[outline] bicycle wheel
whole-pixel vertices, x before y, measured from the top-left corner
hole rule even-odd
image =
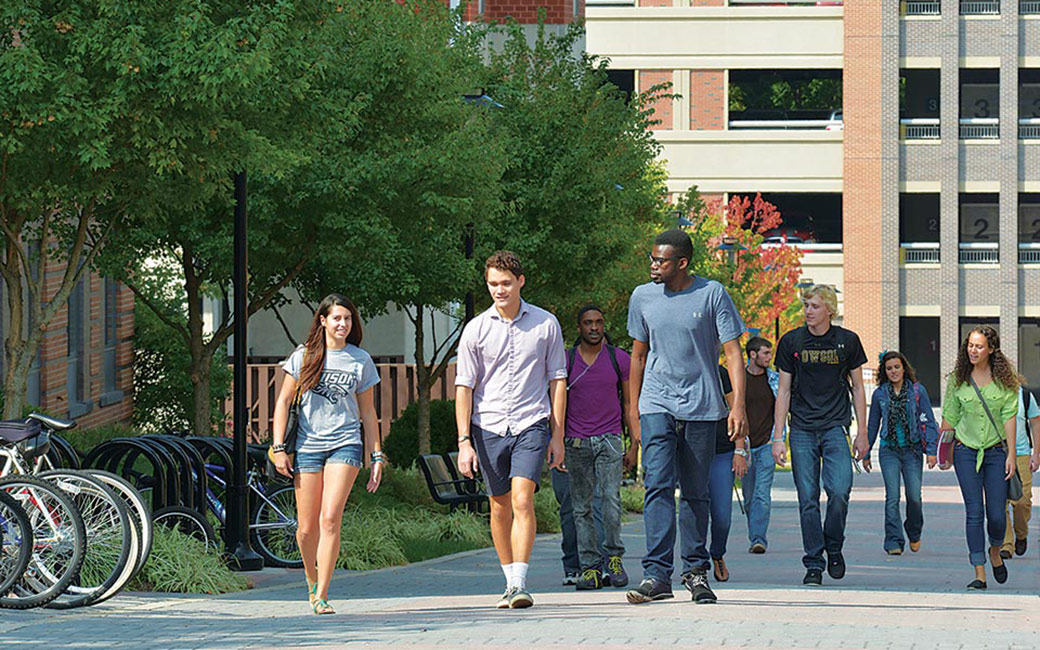
[[[30,562],[32,550],[32,529],[27,515],[17,500],[10,496],[6,492],[0,491],[0,594],[7,593],[15,582],[23,575]]]
[[[27,514],[33,534],[33,549],[28,568],[7,594],[0,594],[0,608],[24,609],[44,605],[61,595],[76,577],[84,561],[86,553],[86,533],[83,520],[73,500],[55,485],[38,478],[20,475],[15,475],[0,479],[0,490],[15,498]]]
[[[83,471],[59,469],[41,473],[36,476],[54,483],[72,497],[83,518],[88,540],[84,563],[77,576],[61,596],[48,603],[46,607],[56,609],[69,609],[91,604],[118,584],[120,588],[128,581],[133,570],[131,558],[136,556],[136,535],[122,498],[98,479]]]
[[[250,520],[250,536],[253,548],[263,557],[266,565],[293,568],[303,568],[303,563],[296,537],[297,526],[295,493],[292,485],[278,488],[268,494],[254,491],[254,497],[257,502]]]
[[[206,518],[193,509],[180,506],[169,506],[158,510],[153,513],[152,520],[155,526],[164,526],[177,530],[183,534],[196,538],[204,544],[207,550],[218,550],[216,535],[211,525]]]
[[[131,578],[137,574],[145,564],[152,548],[153,532],[152,512],[140,492],[127,480],[111,472],[95,469],[87,469],[86,471],[103,482],[123,498],[139,536],[139,546],[134,568]],[[102,596],[97,602],[107,599],[108,596]]]

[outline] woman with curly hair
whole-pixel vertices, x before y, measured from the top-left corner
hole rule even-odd
[[[985,589],[985,536],[988,531],[990,561],[995,581],[1005,583],[1009,575],[1000,553],[1006,526],[1006,503],[1009,480],[1016,468],[1016,422],[1019,381],[1014,367],[1001,350],[999,335],[993,327],[981,326],[972,329],[960,349],[954,372],[949,378],[942,411],[942,431],[955,430],[953,463],[964,501],[966,513],[965,527],[970,561],[975,571],[975,577],[967,589]],[[929,467],[934,466],[935,460],[930,456]]]
[[[923,455],[928,454],[930,464],[934,466],[938,433],[928,393],[917,381],[913,367],[902,353],[897,351],[885,351],[880,357],[877,375],[878,387],[872,398],[867,427],[869,446],[873,446],[880,433],[879,459],[885,487],[885,530],[884,549],[890,555],[902,555],[904,546],[904,529],[912,552],[920,550],[923,525],[922,489]],[[900,480],[904,483],[907,503],[905,523],[900,523]],[[871,465],[869,450],[863,461],[864,467],[869,471]]]

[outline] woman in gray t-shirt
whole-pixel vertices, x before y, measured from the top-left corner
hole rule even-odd
[[[327,599],[328,586],[340,551],[340,529],[344,507],[354,482],[363,464],[364,435],[372,452],[372,467],[367,489],[372,493],[379,487],[383,461],[372,387],[380,380],[370,355],[359,347],[362,339],[362,326],[356,307],[341,294],[331,294],[322,300],[315,315],[305,344],[293,352],[283,364],[286,374],[275,408],[272,438],[272,450],[276,468],[282,475],[293,477],[297,507],[297,539],[303,560],[311,606],[315,614],[335,614]],[[284,444],[288,412],[298,388],[300,392],[298,434],[295,449],[287,449]]]

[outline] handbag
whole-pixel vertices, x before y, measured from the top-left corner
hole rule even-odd
[[[1023,497],[1023,486],[1016,463],[1015,469],[1012,475],[1008,480],[1008,500],[1017,501]],[[989,419],[997,431],[1000,432],[1001,428],[997,426],[996,420],[993,416],[974,379],[969,376],[969,380],[977,395]],[[1001,444],[1003,450],[1008,451],[1008,446],[1005,438]]]
[[[289,458],[290,464],[292,464],[298,438],[299,418],[299,413],[301,398],[300,385],[298,381],[292,402],[289,406],[283,442],[286,454]],[[267,459],[265,472],[269,480],[286,480],[286,477],[278,472],[275,463],[274,452],[269,445],[267,452]],[[306,353],[302,361],[306,362]]]

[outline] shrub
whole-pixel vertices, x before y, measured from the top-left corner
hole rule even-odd
[[[411,403],[391,425],[390,432],[382,445],[392,463],[399,467],[409,467],[418,460],[418,403]],[[431,452],[443,454],[456,449],[457,431],[455,423],[454,400],[430,400],[430,424]]]
[[[370,469],[366,467],[360,471],[347,503],[367,508],[380,506],[392,508],[404,505],[419,506],[441,512],[447,512],[447,507],[434,503],[421,472],[416,466],[407,467],[389,466],[384,469],[380,487],[376,493],[369,493],[365,487],[369,479]]]
[[[546,477],[542,482],[539,490],[535,493],[534,502],[538,533],[555,533],[560,532],[561,528],[560,524],[559,505],[552,487],[550,479]]]
[[[620,490],[622,509],[627,512],[642,513],[643,511],[645,489],[642,485],[635,484],[631,485],[623,485]]]
[[[128,590],[208,594],[217,594],[241,591],[249,588],[250,584],[244,577],[231,571],[216,553],[207,550],[200,541],[175,529],[159,526],[155,526],[152,551],[145,566],[128,586]]]
[[[344,513],[341,539],[342,546],[337,566],[345,569],[366,570],[401,565],[445,554],[489,546],[492,542],[487,521],[481,516],[462,511],[446,514],[440,513],[421,507],[405,507],[391,508],[380,506],[364,507],[350,506]]]
[[[143,433],[137,428],[125,423],[114,423],[83,430],[77,429],[61,434],[80,452],[85,454],[101,443],[117,438],[139,436]]]

